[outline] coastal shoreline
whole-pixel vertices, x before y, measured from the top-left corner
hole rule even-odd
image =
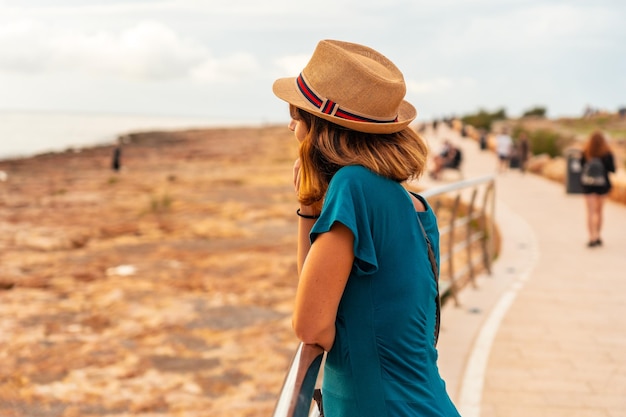
[[[43,153],[56,153],[68,150],[76,150],[115,143],[118,137],[133,133],[163,131],[178,131],[196,129],[258,127],[263,126],[261,122],[234,120],[214,120],[205,116],[171,115],[126,114],[82,112],[0,110],[0,159],[12,159],[36,156]]]

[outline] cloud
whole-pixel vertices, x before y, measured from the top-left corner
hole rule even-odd
[[[310,54],[296,54],[282,57],[275,60],[274,63],[278,70],[280,77],[290,77],[297,76],[303,69],[306,65],[311,56]]]
[[[467,77],[457,78],[452,78],[439,77],[424,81],[406,80],[407,90],[408,93],[423,94],[439,94],[449,92],[462,87],[470,87],[476,84],[475,80]]]
[[[619,26],[617,16],[608,8],[593,4],[583,5],[574,5],[562,3],[548,3],[524,4],[520,3],[516,7],[493,9],[488,12],[480,13],[480,9],[469,18],[463,20],[457,15],[442,27],[443,35],[438,38],[438,48],[445,48],[446,53],[455,56],[464,56],[479,53],[530,50],[537,52],[559,48],[584,45],[592,45],[605,40],[612,35],[606,28]]]
[[[196,40],[183,37],[166,25],[153,21],[143,21],[118,32],[102,31],[91,33],[54,29],[32,20],[23,20],[0,27],[0,72],[11,73],[78,73],[95,77],[113,77],[140,80],[157,80],[187,78],[207,82],[234,81],[258,70],[258,65],[253,55],[246,53],[233,53],[219,59],[212,57],[208,48]]]
[[[219,60],[208,58],[198,65],[191,69],[191,75],[194,80],[202,82],[234,82],[253,77],[257,74],[260,67],[254,56],[246,53],[237,53],[226,58]]]
[[[47,54],[47,48],[43,41],[46,35],[42,26],[36,22],[31,20],[20,20],[22,21],[13,22],[6,24],[0,25],[0,49],[2,52],[0,55],[0,69],[9,72],[36,72],[42,68],[42,58]]]
[[[626,1],[620,0],[573,1],[551,0],[443,0],[436,2],[421,0],[393,0],[383,3],[370,0],[320,1],[304,14],[291,0],[231,0],[224,2],[196,0],[0,0],[0,106],[30,108],[105,109],[181,111],[187,102],[189,111],[197,112],[199,108],[221,117],[236,108],[237,118],[241,113],[239,105],[225,106],[254,97],[270,101],[271,83],[278,77],[295,76],[304,68],[318,40],[325,38],[343,39],[371,46],[392,58],[406,76],[408,99],[420,109],[420,114],[471,111],[479,106],[523,107],[530,103],[542,103],[558,114],[591,102],[622,103],[617,85],[623,85],[625,59],[621,59],[625,34]],[[249,116],[273,114],[274,103],[249,109]],[[151,99],[156,96],[173,98],[161,101]]]
[[[63,69],[75,68],[91,73],[115,75],[124,77],[152,79],[174,78],[184,75],[190,67],[197,64],[206,57],[207,51],[203,46],[191,40],[183,39],[166,26],[155,22],[142,22],[117,34],[102,32],[91,35],[72,33],[54,37],[49,43],[51,55],[50,62],[54,68]]]
[[[454,83],[451,79],[443,78],[438,78],[427,81],[422,81],[420,82],[409,80],[406,81],[407,85],[407,91],[414,93],[436,93],[448,91],[452,89]]]

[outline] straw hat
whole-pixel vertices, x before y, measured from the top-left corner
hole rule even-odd
[[[275,81],[273,85],[273,93],[281,99],[316,116],[353,130],[369,133],[393,133],[403,130],[416,116],[416,109],[404,99],[406,87],[402,73],[390,60],[371,48],[357,44],[333,40],[322,40],[318,44],[309,62],[298,77],[282,78]]]

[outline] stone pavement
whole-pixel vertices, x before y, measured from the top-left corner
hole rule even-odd
[[[442,331],[439,344],[441,372],[447,383],[449,392],[464,417],[626,417],[626,206],[606,200],[602,247],[588,249],[583,196],[565,194],[565,186],[532,174],[522,174],[518,169],[497,175],[496,190],[496,221],[502,235],[501,252],[493,267],[492,275],[479,277],[477,289],[465,288],[460,295],[460,307],[447,303],[442,312]],[[443,138],[449,138],[463,149],[465,179],[496,172],[496,158],[493,153],[480,150],[476,141],[460,138],[458,134],[442,126],[435,136],[428,130],[425,135],[434,153],[439,149]],[[419,183],[428,188],[445,182],[432,182],[425,176]]]

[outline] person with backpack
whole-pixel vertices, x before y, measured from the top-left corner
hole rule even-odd
[[[602,132],[596,131],[590,135],[583,148],[581,182],[583,193],[585,197],[587,220],[587,225],[589,237],[588,247],[594,247],[601,246],[603,242],[600,235],[603,221],[603,211],[604,199],[611,189],[612,185],[608,174],[616,170],[613,154]]]

